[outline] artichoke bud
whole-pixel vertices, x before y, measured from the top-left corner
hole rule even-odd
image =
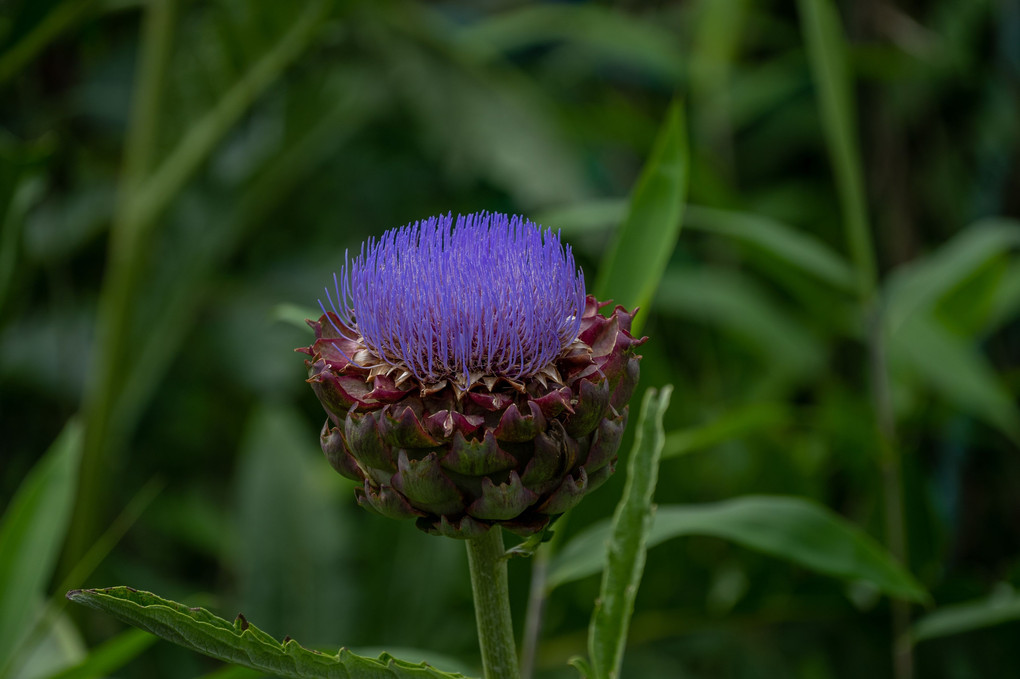
[[[308,381],[329,416],[319,436],[323,452],[335,471],[357,482],[356,495],[361,506],[392,518],[413,518],[425,532],[462,538],[477,537],[496,524],[522,535],[535,534],[612,475],[639,371],[635,349],[648,338],[635,339],[629,331],[634,313],[618,306],[606,317],[599,312],[607,305],[586,294],[583,276],[558,235],[525,219],[498,214],[480,213],[457,217],[439,216],[391,231],[365,244],[357,257],[346,259],[317,321],[309,321],[316,341],[297,350],[307,354]]]

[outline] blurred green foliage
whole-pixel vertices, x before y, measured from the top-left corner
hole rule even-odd
[[[58,492],[25,478],[75,413],[83,414],[82,465],[62,566],[39,592],[30,572],[3,584],[40,599],[13,624],[33,628],[0,677],[39,678],[71,664],[128,677],[188,678],[216,671],[218,664],[167,644],[145,645],[106,616],[60,612],[61,588],[126,583],[229,615],[241,609],[277,639],[289,634],[311,647],[381,647],[411,661],[444,655],[476,672],[476,642],[463,546],[369,514],[354,506],[350,484],[324,464],[316,439],[323,417],[292,348],[308,343],[294,310],[309,310],[345,252],[367,237],[433,214],[487,209],[527,214],[564,232],[590,282],[639,270],[654,241],[614,247],[630,194],[674,100],[684,103],[689,156],[684,226],[656,291],[645,294],[643,388],[675,383],[655,501],[662,504],[708,503],[748,494],[793,494],[822,504],[888,545],[900,513],[903,544],[890,546],[932,596],[936,608],[910,607],[916,676],[954,678],[1020,675],[1011,645],[1020,629],[1020,495],[1020,349],[1020,4],[1015,0],[931,0],[912,3],[718,0],[652,3],[586,3],[210,0],[5,0],[0,14],[0,512],[15,526],[18,487]],[[834,579],[704,532],[665,541],[649,552],[623,666],[624,677],[892,677],[893,608],[871,584]],[[598,576],[557,586],[546,603],[536,677],[575,677],[565,661],[584,650]],[[622,472],[559,524],[561,543],[610,516],[623,488]],[[510,572],[516,622],[524,619],[531,562],[514,558]],[[34,543],[43,573],[65,511],[57,501]],[[66,435],[42,470],[74,456]]]

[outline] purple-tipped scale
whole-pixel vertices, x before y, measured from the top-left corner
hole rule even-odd
[[[308,322],[316,332],[316,342],[298,350],[307,354],[308,379],[329,416],[320,441],[331,464],[340,473],[359,482],[358,503],[394,518],[417,517],[417,526],[431,533],[472,538],[499,524],[523,535],[537,531],[604,481],[613,472],[630,396],[638,378],[637,344],[629,331],[633,314],[618,306],[608,318],[597,313],[603,305],[585,294],[583,277],[558,235],[518,216],[479,213],[460,217],[441,216],[396,229],[365,243],[356,258],[347,258],[327,291],[321,319]]]

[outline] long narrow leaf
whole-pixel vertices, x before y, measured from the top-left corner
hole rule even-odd
[[[849,580],[866,580],[884,593],[914,601],[926,601],[929,596],[921,585],[862,530],[824,507],[800,498],[777,496],[746,496],[714,504],[661,506],[657,509],[648,541],[649,547],[679,536],[699,535],[723,538],[745,547],[787,560],[818,572]],[[604,567],[605,561],[600,548],[610,533],[609,524],[601,521],[577,536],[556,556],[550,567],[549,588],[596,573]]]
[[[830,0],[799,0],[798,4],[810,67],[817,90],[821,116],[840,200],[851,257],[855,264],[859,291],[863,298],[869,298],[875,285],[876,273],[864,188],[864,181],[855,122],[853,115],[855,108],[851,77],[847,63],[846,44],[835,4]]]
[[[739,211],[723,210],[688,204],[684,211],[684,226],[690,229],[728,238],[764,251],[781,261],[838,289],[852,291],[855,285],[855,275],[851,266],[846,260],[818,239],[767,217]],[[545,211],[535,217],[539,223],[561,230],[567,237],[606,230],[621,222],[627,216],[627,202],[621,199],[597,199],[569,205]]]
[[[718,267],[682,268],[676,267],[670,269],[662,278],[663,282],[656,297],[656,303],[662,314],[697,320],[716,326],[739,337],[753,350],[764,354],[768,365],[774,369],[794,374],[805,374],[821,369],[825,353],[819,341],[798,319],[783,308],[753,280],[740,272]]]
[[[97,0],[67,0],[50,7],[42,15],[42,19],[16,44],[5,51],[0,57],[0,86],[18,75],[22,69],[55,40],[88,15]]]
[[[1004,219],[987,219],[969,226],[935,252],[895,271],[891,276],[886,287],[887,321],[891,330],[895,331],[912,314],[930,310],[941,298],[1000,256],[1020,246],[1020,221]]]
[[[941,607],[916,622],[913,627],[911,636],[914,643],[967,632],[1013,621],[1020,620],[1020,596],[1011,590],[1003,596],[993,596],[983,599]]]
[[[536,214],[535,219],[538,223],[560,230],[564,236],[571,237],[591,232],[600,232],[617,226],[626,218],[628,206],[626,200],[621,198],[604,198],[575,203],[547,210]]]
[[[783,224],[762,216],[726,210],[721,210],[691,205],[688,209],[685,219],[689,228],[729,237],[755,246],[777,258],[839,289],[853,291],[855,279],[853,269],[844,259],[818,240]]]
[[[925,315],[913,314],[891,335],[889,342],[890,360],[907,367],[944,398],[1006,434],[1015,441],[1020,442],[1020,410],[991,365],[973,346],[948,332],[936,321]]]
[[[789,409],[780,403],[769,402],[753,404],[729,411],[700,426],[670,432],[666,435],[664,449],[662,455],[663,459],[680,456],[750,434],[780,427],[793,419]]]
[[[1009,322],[1020,314],[1020,261],[1015,261],[1005,271],[995,291],[990,304],[990,308],[986,324],[986,331],[991,331]]]
[[[313,39],[329,7],[328,2],[317,1],[304,4],[302,11],[278,41],[231,86],[208,112],[189,126],[188,131],[167,155],[136,188],[129,181],[111,231],[110,259],[100,295],[98,333],[106,339],[96,345],[91,388],[86,396],[87,421],[83,468],[75,526],[66,554],[67,561],[74,562],[83,555],[98,530],[96,524],[101,513],[94,508],[103,501],[105,483],[102,473],[109,448],[116,451],[127,431],[118,429],[119,419],[118,398],[128,377],[120,363],[130,339],[133,296],[142,272],[139,264],[160,216],[232,128],[251,106],[305,50]],[[128,152],[128,160],[135,158],[134,152]]]
[[[51,675],[48,679],[90,679],[109,676],[138,656],[157,639],[153,636],[137,629],[129,629],[90,651],[82,662]]]
[[[652,22],[637,20],[629,14],[594,4],[542,3],[499,13],[492,17],[457,27],[453,39],[457,48],[483,59],[490,59],[498,55],[520,52],[536,46],[562,41],[567,47],[584,49],[585,62],[597,68],[602,60],[617,64],[625,64],[639,72],[646,72],[669,81],[678,82],[683,79],[685,55],[672,34],[662,26]]]
[[[19,488],[0,524],[0,673],[11,660],[37,611],[35,602],[43,597],[67,530],[73,504],[81,446],[81,430],[77,421],[71,421]]]
[[[652,522],[652,499],[657,481],[659,461],[665,438],[662,420],[669,403],[672,387],[668,386],[657,392],[650,388],[644,396],[636,435],[627,470],[627,478],[622,498],[615,512],[609,537],[606,564],[599,597],[589,628],[589,650],[593,675],[597,679],[615,679],[619,674],[634,602],[643,571],[647,547],[647,538]]]
[[[689,171],[687,141],[682,106],[677,102],[672,105],[660,130],[651,154],[631,195],[627,216],[617,233],[613,246],[607,252],[595,284],[596,295],[601,299],[612,298],[628,308],[641,307],[647,311],[675,245],[680,229]],[[635,319],[635,333],[639,332],[644,313]]]
[[[309,46],[321,25],[329,4],[320,0],[307,3],[292,25],[266,53],[223,95],[212,109],[193,124],[171,153],[156,168],[127,206],[127,216],[142,233],[152,226],[156,216],[164,209],[249,108]]]
[[[127,587],[114,587],[105,589],[73,590],[66,595],[73,601],[107,612],[122,621],[189,649],[214,658],[289,679],[334,678],[339,679],[457,679],[464,675],[444,673],[423,663],[413,664],[383,654],[377,659],[358,656],[342,648],[337,654],[331,655],[307,649],[288,637],[282,643],[250,624],[241,614],[232,624],[201,608],[193,608]]]

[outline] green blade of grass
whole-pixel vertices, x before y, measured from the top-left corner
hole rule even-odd
[[[656,299],[657,306],[664,316],[692,319],[720,327],[740,338],[754,351],[763,353],[771,370],[800,375],[816,373],[824,364],[824,349],[818,340],[802,322],[777,303],[751,278],[738,271],[715,266],[695,268],[672,267],[663,277]]]
[[[819,107],[843,215],[850,253],[855,264],[858,290],[862,299],[869,299],[873,294],[877,277],[867,209],[861,160],[854,116],[856,110],[851,78],[847,63],[846,46],[837,11],[831,0],[797,0],[809,63],[817,91]]]
[[[662,459],[681,456],[718,445],[727,441],[755,434],[763,434],[771,429],[777,429],[787,424],[794,418],[786,404],[773,402],[751,404],[725,411],[704,424],[686,429],[667,432]]]
[[[1020,415],[1014,399],[988,360],[972,345],[949,332],[937,321],[929,316],[916,314],[906,319],[889,338],[890,360],[909,369],[942,397],[1002,432],[1016,442],[1020,442]]]
[[[49,676],[48,679],[89,679],[108,676],[121,668],[139,655],[155,642],[156,638],[141,630],[129,629],[91,650],[83,661]]]
[[[85,553],[88,541],[94,539],[102,510],[104,480],[102,476],[110,449],[116,450],[125,432],[116,430],[118,398],[130,377],[123,370],[122,357],[128,353],[134,295],[145,259],[142,255],[149,243],[159,217],[240,118],[304,51],[312,41],[329,8],[328,2],[309,2],[281,36],[219,99],[209,112],[195,122],[167,156],[145,176],[133,176],[125,179],[125,190],[137,186],[119,205],[111,232],[108,267],[100,295],[98,331],[92,388],[86,396],[86,425],[83,467],[75,525],[65,562],[68,568]],[[145,142],[129,144],[125,168],[140,173],[144,170]],[[154,125],[155,113],[134,123],[135,128],[148,129]],[[155,92],[139,104],[140,110],[152,110],[146,102],[159,98]],[[164,26],[159,34],[168,33],[172,28]]]
[[[688,228],[728,237],[764,251],[778,259],[811,275],[840,290],[853,290],[855,282],[854,272],[848,262],[816,238],[763,216],[728,210],[721,210],[691,205],[685,217]]]
[[[56,39],[85,17],[96,3],[96,0],[67,0],[49,9],[44,13],[42,20],[16,44],[0,56],[0,86],[15,76],[40,53]]]
[[[22,483],[0,524],[0,675],[17,653],[22,638],[30,632],[29,627],[35,615],[35,599],[43,597],[65,537],[73,505],[81,447],[81,427],[73,419]]]
[[[763,216],[734,210],[723,210],[688,204],[683,211],[684,227],[733,240],[739,244],[755,248],[840,290],[853,291],[856,284],[855,274],[850,264],[820,240],[790,226]],[[627,214],[627,202],[620,199],[598,199],[559,207],[541,212],[536,217],[537,222],[560,230],[567,238],[610,229],[623,221]]]
[[[914,643],[968,632],[993,626],[1020,619],[1020,598],[1012,588],[1007,587],[1006,591],[986,598],[940,607],[915,623],[911,631],[911,638]]]
[[[676,101],[670,108],[662,125],[650,156],[631,195],[627,215],[601,265],[595,287],[596,296],[603,300],[611,298],[628,308],[641,307],[647,312],[635,318],[634,333],[638,334],[675,245],[680,229],[689,171],[687,142],[682,105]]]
[[[885,290],[887,305],[886,323],[894,331],[914,313],[929,312],[941,299],[1002,256],[1020,247],[1020,222],[1008,219],[985,219],[969,226],[933,253],[895,270],[889,278]]]

